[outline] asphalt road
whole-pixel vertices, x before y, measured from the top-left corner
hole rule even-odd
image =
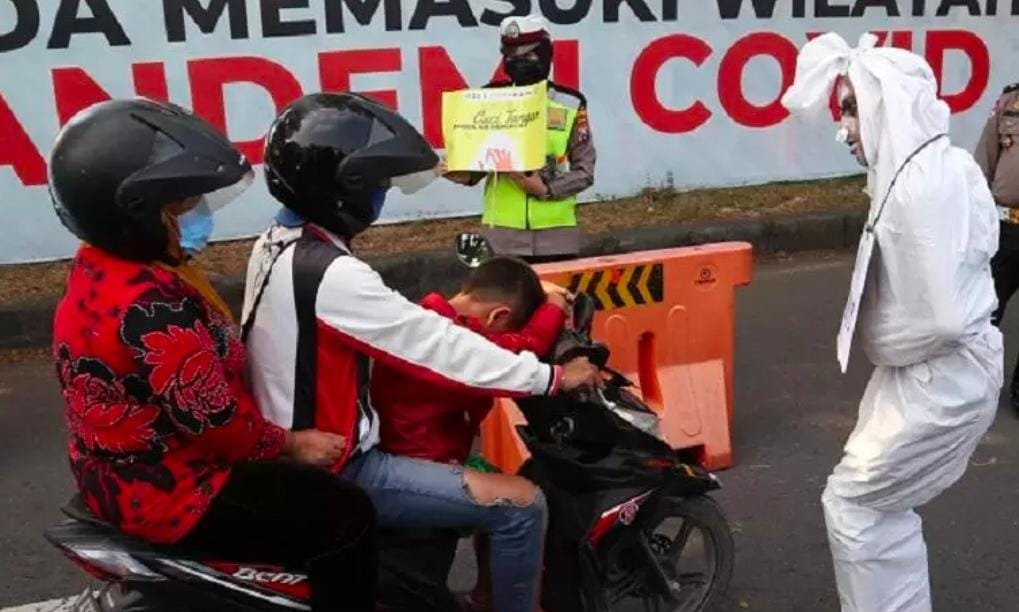
[[[857,355],[848,376],[840,376],[835,361],[835,332],[847,290],[851,261],[847,255],[809,256],[759,265],[754,283],[741,291],[738,305],[735,430],[736,467],[720,474],[724,487],[718,496],[735,530],[737,559],[735,575],[724,610],[794,611],[815,612],[838,609],[819,499],[827,475],[839,457],[842,444],[854,424],[856,409],[868,372]],[[59,518],[58,505],[70,494],[71,484],[64,456],[61,408],[49,363],[32,361],[0,365],[0,608],[71,594],[86,583],[80,573],[40,538],[43,527]],[[963,481],[922,510],[930,553],[935,610],[956,612],[1015,611],[1014,589],[1019,501],[1016,473],[1019,462],[1019,421],[1005,408],[978,450]],[[1019,333],[1008,334],[1007,346],[1019,347]],[[1019,329],[1019,318],[1010,316],[1007,329]]]

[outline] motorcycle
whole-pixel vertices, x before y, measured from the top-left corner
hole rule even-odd
[[[718,606],[731,578],[734,556],[733,538],[724,514],[709,494],[720,487],[717,478],[660,438],[657,415],[629,390],[634,384],[608,367],[609,349],[589,336],[596,307],[590,296],[576,295],[571,328],[564,331],[549,360],[559,364],[584,355],[608,376],[604,389],[593,392],[516,400],[527,422],[516,430],[532,456],[519,471],[543,489],[549,508],[541,598],[545,612],[625,612],[634,608],[657,612],[708,612]],[[292,568],[199,558],[125,536],[92,515],[76,497],[63,509],[68,519],[46,531],[47,539],[97,581],[71,604],[74,612],[308,610],[308,576]],[[447,585],[461,532],[450,530],[399,530],[380,533],[380,610],[395,612],[461,612],[458,601]],[[492,255],[490,246],[481,236],[464,234],[457,238],[457,255],[464,264],[473,268]]]
[[[546,540],[541,602],[545,612],[624,612],[632,609],[669,612],[705,612],[717,608],[729,584],[734,565],[734,542],[725,515],[709,493],[721,487],[716,477],[696,464],[693,455],[672,449],[660,435],[658,415],[633,393],[634,383],[608,366],[610,349],[590,337],[596,306],[589,294],[575,295],[571,325],[560,337],[549,360],[561,364],[577,357],[586,357],[608,376],[604,389],[596,392],[514,400],[527,422],[516,430],[531,455],[519,472],[536,483],[546,495],[550,517]],[[479,234],[461,234],[456,240],[458,259],[469,267],[476,267],[493,255],[491,247]]]

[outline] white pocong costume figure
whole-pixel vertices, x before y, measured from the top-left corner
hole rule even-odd
[[[995,205],[980,170],[968,152],[950,145],[948,137],[950,110],[937,96],[935,77],[925,59],[904,50],[874,47],[875,38],[866,34],[857,49],[851,49],[841,37],[829,33],[805,45],[798,58],[795,82],[782,101],[794,113],[825,108],[838,77],[849,78],[840,95],[854,95],[859,125],[850,125],[851,144],[867,167],[872,204],[847,314],[842,336],[857,339],[875,369],[859,408],[859,420],[845,447],[845,456],[829,478],[822,500],[843,612],[922,612],[932,610],[925,543],[916,509],[934,498],[962,476],[971,454],[995,417],[1002,377],[1002,338],[990,322],[996,301],[989,263],[999,241]],[[848,353],[848,342],[841,357],[844,369]]]

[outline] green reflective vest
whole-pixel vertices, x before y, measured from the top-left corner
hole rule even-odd
[[[527,230],[538,230],[576,226],[576,196],[559,200],[534,199],[508,178],[496,174],[489,177],[485,186],[483,224],[493,227]],[[572,94],[557,90],[550,84],[548,90],[548,124],[546,132],[546,151],[547,167],[554,167],[559,173],[568,169],[567,155],[570,138],[582,101]]]

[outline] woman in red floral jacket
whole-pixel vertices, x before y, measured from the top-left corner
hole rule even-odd
[[[245,354],[226,306],[202,275],[188,264],[179,237],[199,232],[203,244],[211,228],[211,210],[250,183],[251,167],[227,141],[201,120],[177,107],[141,100],[100,103],[73,119],[59,134],[51,159],[51,192],[57,213],[68,228],[84,242],[73,262],[66,292],[55,315],[54,340],[57,372],[67,406],[70,464],[83,499],[94,513],[126,533],[156,543],[171,543],[240,562],[274,562],[307,569],[310,577],[313,610],[372,610],[375,584],[374,511],[367,496],[353,485],[342,483],[318,466],[331,464],[343,452],[343,437],[311,430],[291,433],[264,420],[244,384]]]

